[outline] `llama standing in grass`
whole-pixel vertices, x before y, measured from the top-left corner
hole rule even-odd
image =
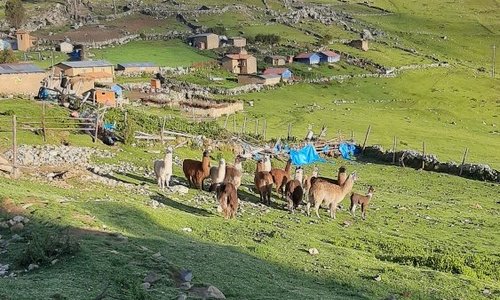
[[[341,186],[322,180],[318,180],[312,184],[312,186],[309,192],[309,201],[307,205],[307,215],[310,216],[310,208],[312,204],[315,210],[316,216],[320,219],[319,212],[319,208],[323,202],[329,207],[330,211],[330,217],[334,219],[336,218],[336,210],[338,205],[345,197],[349,193],[350,193],[357,178],[356,173],[352,173],[347,179],[343,185]]]
[[[361,206],[362,215],[362,219],[365,220],[366,218],[366,212],[368,208],[369,203],[372,198],[375,191],[373,187],[374,186],[369,186],[366,196],[361,195],[356,193],[352,193],[350,197],[351,201],[350,211],[353,217],[355,217],[355,210],[357,205]]]
[[[200,161],[189,159],[185,159],[183,162],[183,171],[185,175],[188,182],[189,187],[194,187],[198,189],[203,190],[203,185],[204,181],[210,174],[210,155],[209,157],[210,151],[206,149],[203,153],[202,161]]]
[[[210,177],[212,182],[210,187],[209,190],[210,192],[215,191],[216,187],[221,184],[224,180],[226,172],[226,163],[224,159],[223,158],[219,160],[219,165],[210,168]]]
[[[319,170],[317,166],[315,166],[312,173],[310,177],[304,175],[303,182],[304,195],[307,201],[308,198],[308,194],[312,184],[312,180],[313,182],[318,176],[318,174]]]
[[[170,179],[172,175],[172,159],[173,151],[172,147],[168,147],[166,150],[165,156],[163,160],[155,160],[154,163],[154,170],[158,185],[160,189],[164,190],[165,186],[165,184],[168,188],[169,186]]]
[[[239,202],[237,194],[237,191],[235,187],[232,183],[228,183],[224,182],[217,186],[216,189],[217,198],[219,203],[217,210],[219,213],[223,213],[225,219],[227,219],[235,217],[238,208]]]
[[[241,181],[243,173],[243,169],[242,162],[246,160],[243,156],[237,155],[233,166],[226,166],[225,176],[223,181],[225,182],[232,183],[235,187],[237,190],[241,184]]]
[[[264,167],[262,171],[270,172],[272,169],[271,160],[269,155],[265,155],[264,158]]]
[[[271,204],[271,198],[273,182],[273,178],[270,173],[271,172],[264,171],[264,161],[258,161],[256,167],[254,179],[254,183],[257,190],[260,196],[260,201],[269,205]]]
[[[286,185],[285,189],[285,193],[288,204],[288,209],[293,213],[296,208],[298,207],[302,200],[304,192],[302,187],[303,175],[303,171],[300,167],[296,169],[295,175],[295,179],[289,181]]]
[[[282,169],[274,168],[269,172],[272,176],[275,186],[276,192],[280,194],[281,194],[282,198],[284,198],[284,190],[285,186],[287,183],[291,178],[290,172],[291,166],[291,159],[289,159],[284,170]]]

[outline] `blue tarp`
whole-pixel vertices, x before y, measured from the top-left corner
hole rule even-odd
[[[111,90],[115,92],[115,94],[119,97],[121,97],[123,92],[122,89],[122,87],[116,84],[111,87]]]
[[[346,159],[350,160],[352,157],[353,156],[359,153],[360,153],[360,149],[356,147],[356,145],[355,144],[341,143],[339,146],[339,150],[342,155],[343,158]]]
[[[318,162],[325,162],[327,161],[320,157],[319,156],[315,149],[313,145],[309,144],[307,145],[301,149],[297,150],[293,149],[290,150],[290,156],[293,165],[298,166],[315,163]]]

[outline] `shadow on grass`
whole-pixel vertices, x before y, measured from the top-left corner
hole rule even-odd
[[[164,204],[165,205],[178,210],[195,215],[207,217],[212,215],[211,213],[203,209],[198,208],[187,205],[184,204],[173,200],[158,192],[154,195],[150,196],[150,198]]]
[[[260,199],[259,194],[254,194],[254,189],[253,191],[254,185],[241,185],[241,186],[238,190],[238,197],[241,201],[250,202],[256,204],[263,204],[263,203]],[[284,201],[273,193],[271,197],[271,203],[270,208],[273,208],[279,210],[286,210],[286,205]],[[252,193],[248,191],[252,189]],[[243,187],[245,188],[240,188]]]

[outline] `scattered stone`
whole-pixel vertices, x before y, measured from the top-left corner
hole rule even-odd
[[[184,282],[180,284],[179,288],[183,290],[187,290],[191,289],[192,285],[190,282]]]
[[[310,255],[318,255],[319,253],[318,249],[314,248],[310,248],[308,251]]]
[[[17,234],[15,234],[11,237],[11,241],[17,242],[15,241],[21,241],[23,238]]]
[[[182,231],[189,233],[191,233],[193,230],[191,228],[187,227],[183,228],[182,227]]]
[[[343,222],[343,226],[347,228],[348,227],[352,225],[352,222],[348,220],[346,220]]]
[[[482,291],[483,295],[488,296],[492,295],[491,294],[491,291],[487,288],[486,288]]]
[[[14,217],[13,216],[12,220],[17,223],[28,223],[29,219],[25,218],[26,217],[20,216],[19,215]]]
[[[19,232],[23,230],[24,229],[24,225],[21,223],[18,223],[14,224],[14,225],[10,227],[10,231],[13,232]]]
[[[151,256],[156,259],[158,259],[162,257],[161,253],[159,252],[156,253]]]
[[[35,264],[30,264],[28,267],[28,271],[31,271],[36,269],[39,268],[39,265]]]
[[[182,195],[188,194],[189,190],[186,186],[180,185],[175,185],[170,188],[170,190],[172,193],[176,193]]]
[[[146,290],[150,288],[151,286],[151,284],[147,282],[143,282],[145,283],[142,283],[142,287]]]
[[[373,277],[373,281],[374,280],[378,282],[380,282],[382,279],[380,274],[376,275],[378,276]]]
[[[178,298],[176,299],[179,300],[187,300],[188,299],[186,294],[180,294]]]
[[[216,287],[214,286],[209,286],[204,293],[203,296],[204,299],[208,298],[209,299],[226,299],[225,295]]]
[[[146,277],[145,277],[143,281],[146,283],[148,283],[152,284],[158,281],[161,277],[157,274],[154,272],[149,272]]]
[[[165,206],[164,204],[159,202],[160,201],[155,200],[151,200],[148,202],[148,206],[149,206],[155,209],[160,208],[164,208]]]
[[[8,223],[5,221],[1,222],[0,223],[0,228],[3,229],[8,229],[9,227]]]
[[[55,259],[51,261],[51,264],[54,265],[60,260],[57,259]]]
[[[191,282],[193,278],[193,274],[191,270],[182,270],[180,273],[180,280],[183,282]]]
[[[9,268],[10,267],[9,264],[4,265],[0,264],[0,276],[4,276],[8,274]]]

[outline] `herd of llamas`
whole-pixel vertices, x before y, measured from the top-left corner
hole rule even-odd
[[[266,155],[261,159],[257,160],[254,176],[255,191],[259,194],[260,201],[267,205],[271,204],[272,191],[273,187],[280,196],[287,201],[289,209],[293,214],[305,199],[307,216],[310,216],[311,207],[313,207],[317,217],[320,218],[319,209],[322,205],[328,207],[331,218],[335,219],[337,207],[344,198],[350,193],[350,213],[355,216],[356,207],[361,207],[362,219],[366,220],[366,212],[375,189],[370,186],[366,195],[351,192],[357,177],[355,172],[348,175],[345,167],[340,167],[336,179],[318,176],[318,167],[314,168],[311,176],[305,176],[302,167],[297,167],[292,177],[291,170],[292,160],[288,159],[285,169],[272,168],[270,157]],[[225,159],[220,159],[217,166],[210,166],[211,159],[209,150],[204,150],[201,161],[190,159],[183,160],[183,172],[187,180],[189,187],[202,190],[206,179],[210,178],[211,184],[209,188],[209,192],[215,192],[218,200],[218,212],[223,214],[225,218],[232,218],[236,216],[239,204],[237,192],[241,184],[243,173],[242,163],[247,159],[237,154],[233,165],[227,165]],[[170,179],[172,175],[172,159],[173,151],[172,147],[168,147],[163,160],[154,160],[154,170],[158,186],[162,190],[169,186]]]

